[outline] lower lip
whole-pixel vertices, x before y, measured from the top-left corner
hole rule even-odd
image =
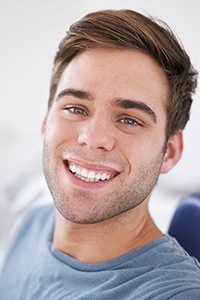
[[[69,171],[68,167],[64,164],[65,170],[67,174],[68,177],[73,184],[83,187],[91,189],[95,189],[105,187],[105,185],[106,185],[113,181],[114,178],[108,180],[95,182],[86,181],[82,180],[74,175],[74,174]]]

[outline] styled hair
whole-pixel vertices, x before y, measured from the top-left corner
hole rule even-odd
[[[91,13],[90,13],[72,25],[66,35],[61,42],[55,57],[51,80],[49,101],[48,106],[50,108],[54,99],[58,83],[63,72],[69,62],[78,54],[88,49],[97,47],[119,49],[136,49],[145,53],[153,57],[162,68],[166,75],[168,80],[169,90],[166,112],[167,116],[166,133],[167,139],[175,134],[176,131],[184,128],[189,119],[192,100],[192,95],[195,91],[197,84],[197,72],[193,67],[188,56],[183,47],[166,23],[149,16],[145,16],[137,12],[129,10],[105,10]]]

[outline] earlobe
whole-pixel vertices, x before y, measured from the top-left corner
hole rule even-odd
[[[161,173],[166,173],[170,171],[178,162],[180,159],[182,155],[183,149],[183,134],[182,130],[178,130],[172,137],[170,137],[167,143],[166,151],[164,156],[163,163],[161,169]]]

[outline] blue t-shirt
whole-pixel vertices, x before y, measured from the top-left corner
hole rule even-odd
[[[151,243],[129,253],[103,263],[94,264],[81,262],[53,248],[52,240],[54,224],[54,208],[51,206],[46,206],[32,211],[26,218],[23,223],[8,255],[5,263],[0,281],[0,300],[59,300],[63,299],[70,300],[135,300],[163,300],[167,299],[186,300],[200,299],[200,265],[195,259],[190,257],[177,243],[175,240],[168,236],[164,236]]]

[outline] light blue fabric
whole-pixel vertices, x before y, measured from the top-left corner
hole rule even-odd
[[[52,244],[52,238],[54,223],[54,209],[51,205],[38,209],[32,212],[27,216],[9,253],[3,269],[2,276],[0,280],[0,299],[5,300],[59,300],[63,299],[70,300],[119,300],[127,299],[144,300],[155,299],[159,300],[172,299],[181,300],[188,299],[192,300],[200,299],[200,266],[196,260],[188,256],[175,240],[167,236],[161,238],[137,250],[107,262],[98,264],[89,264],[78,261],[67,255],[55,250]]]

